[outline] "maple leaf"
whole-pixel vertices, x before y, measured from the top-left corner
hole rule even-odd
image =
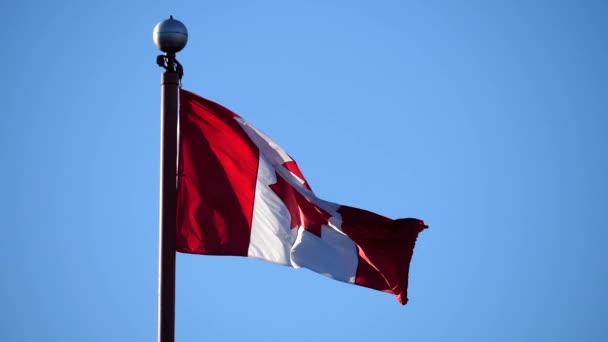
[[[304,182],[303,184],[306,189],[311,190],[312,190],[310,186],[306,180],[303,174],[299,168],[295,161],[291,160],[284,163],[281,165],[284,167],[299,178]]]
[[[275,171],[277,182],[269,186],[281,199],[285,204],[291,216],[290,229],[299,226],[321,238],[321,225],[327,224],[331,215],[304,196]]]

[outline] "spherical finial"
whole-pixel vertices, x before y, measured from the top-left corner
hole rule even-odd
[[[186,45],[188,38],[187,30],[184,24],[170,16],[169,19],[159,22],[154,29],[153,34],[153,40],[158,49],[166,53],[175,53],[181,51]]]

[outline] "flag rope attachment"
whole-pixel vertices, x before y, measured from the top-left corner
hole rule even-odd
[[[175,57],[176,56],[164,55],[158,55],[156,61],[158,66],[162,67],[163,68],[168,71],[175,72],[178,74],[180,82],[180,88],[181,86],[181,80],[183,76],[183,68],[181,64]]]

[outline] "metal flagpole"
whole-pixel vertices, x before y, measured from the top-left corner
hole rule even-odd
[[[158,342],[173,342],[175,329],[175,265],[176,255],[175,246],[176,224],[176,207],[177,147],[178,97],[180,80],[183,73],[181,66],[174,55],[184,48],[187,42],[187,30],[183,23],[170,17],[169,19],[159,22],[154,29],[153,36],[155,44],[165,54],[157,56],[157,64],[165,69],[161,77],[161,149],[160,194],[159,253],[159,291],[158,314]]]

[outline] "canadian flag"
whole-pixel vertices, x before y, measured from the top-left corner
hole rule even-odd
[[[218,104],[184,90],[180,90],[180,148],[179,163],[176,248],[178,252],[212,255],[246,256],[297,268],[303,267],[337,280],[395,294],[401,304],[407,303],[408,273],[416,238],[426,226],[423,221],[410,218],[393,220],[371,212],[322,200],[315,195],[296,163],[281,147],[238,115]]]

